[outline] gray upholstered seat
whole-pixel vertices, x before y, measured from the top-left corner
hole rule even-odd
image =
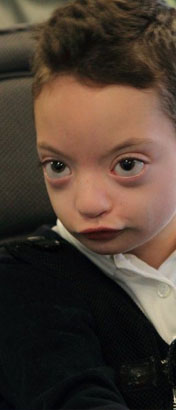
[[[37,227],[44,223],[54,223],[55,217],[49,202],[43,180],[42,172],[39,168],[35,145],[35,131],[33,122],[32,101],[31,89],[32,77],[30,67],[30,63],[34,48],[34,43],[32,29],[28,26],[17,26],[7,31],[0,31],[0,240],[14,238],[33,231]]]

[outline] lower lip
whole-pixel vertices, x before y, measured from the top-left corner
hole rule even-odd
[[[115,238],[119,235],[121,231],[105,231],[103,232],[92,232],[83,234],[83,236],[90,240],[111,240]]]

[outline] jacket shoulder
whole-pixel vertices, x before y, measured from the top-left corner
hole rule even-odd
[[[11,256],[6,248],[7,247],[3,244],[1,245],[0,246],[0,264],[3,263],[7,263],[13,260],[12,256]]]
[[[23,251],[30,252],[30,250],[39,250],[43,251],[45,250],[50,251],[54,251],[60,247],[61,242],[65,242],[58,234],[51,230],[51,228],[47,226],[41,226],[38,230],[31,234],[18,239],[14,239],[1,241],[0,246],[0,264],[14,262],[15,256]]]

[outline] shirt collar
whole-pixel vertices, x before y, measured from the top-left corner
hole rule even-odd
[[[53,230],[79,250],[97,265],[102,271],[111,276],[117,275],[117,269],[127,273],[131,273],[144,276],[146,278],[152,278],[158,280],[162,278],[166,278],[176,283],[175,267],[176,265],[176,251],[173,252],[162,264],[157,270],[132,254],[122,254],[122,253],[114,255],[101,255],[92,251],[82,244],[82,243],[72,236],[59,219],[57,219],[57,224],[51,229]]]

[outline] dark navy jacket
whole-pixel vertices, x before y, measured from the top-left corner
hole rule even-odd
[[[173,342],[170,348],[160,337],[152,325],[122,288],[105,275],[85,256],[47,227],[43,227],[30,239],[14,242],[1,247],[0,254],[0,409],[35,410],[67,409],[136,410],[173,410],[173,389],[176,384],[176,344]]]

